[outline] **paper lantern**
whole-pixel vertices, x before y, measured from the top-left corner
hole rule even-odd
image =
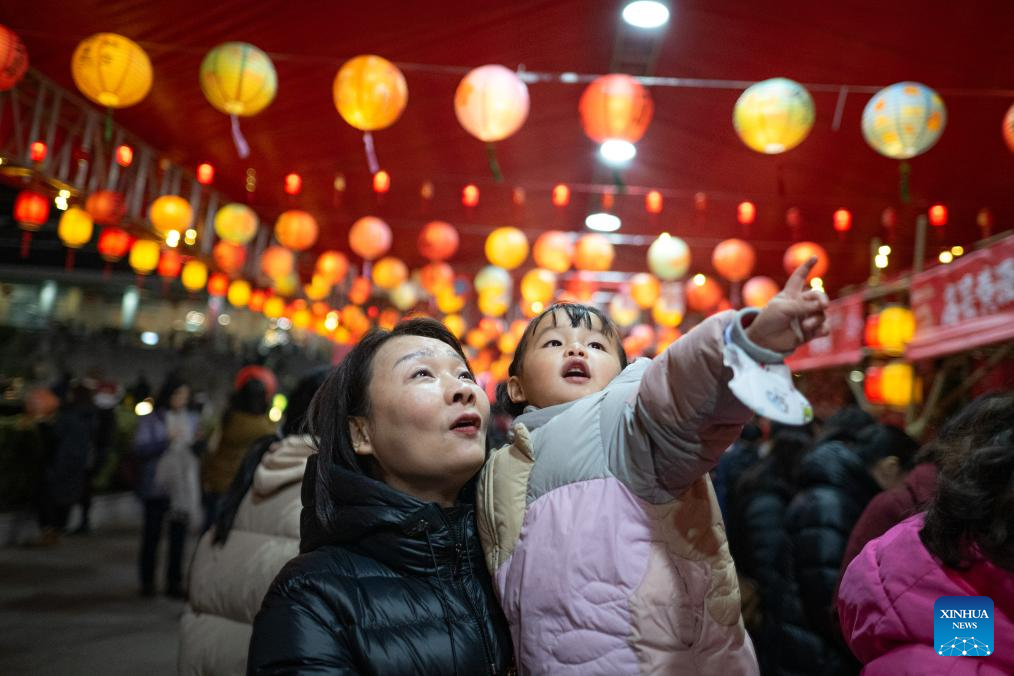
[[[941,227],[947,224],[948,210],[943,204],[933,204],[928,211],[928,218],[930,225],[937,227]]]
[[[816,256],[818,260],[807,278],[808,282],[815,277],[823,277],[829,267],[829,259],[825,250],[819,244],[804,241],[792,245],[787,249],[783,258],[783,266],[787,274],[791,275],[798,267],[808,261],[811,257]]]
[[[647,261],[650,271],[657,277],[666,281],[676,280],[684,276],[688,270],[691,260],[690,250],[684,241],[680,238],[671,236],[667,233],[662,233],[650,246],[647,253]]]
[[[122,167],[127,168],[132,164],[133,158],[133,150],[129,145],[121,144],[115,150],[114,156],[117,163]]]
[[[756,259],[755,251],[750,244],[740,239],[732,238],[719,243],[714,250],[712,256],[712,263],[715,269],[722,277],[731,282],[739,282],[747,278],[752,272]]]
[[[661,285],[658,279],[652,275],[647,273],[638,273],[631,278],[630,287],[630,293],[631,297],[640,308],[645,309],[651,308],[656,302],[661,291]]]
[[[242,42],[227,42],[218,45],[208,52],[200,65],[199,76],[201,90],[211,105],[224,114],[239,116],[251,116],[260,112],[272,102],[277,92],[277,75],[272,61],[265,52],[250,44]]]
[[[587,136],[598,144],[611,139],[617,139],[635,143],[643,137],[652,118],[653,112],[653,104],[649,92],[631,76],[622,74],[612,74],[596,78],[583,92],[579,102],[579,111],[583,128]]]
[[[285,313],[285,302],[281,297],[273,296],[266,299],[263,306],[263,314],[270,319],[278,319]]]
[[[217,268],[228,275],[233,275],[239,272],[245,263],[246,259],[246,250],[243,246],[234,244],[223,240],[216,243],[212,250],[212,258]]]
[[[744,201],[737,205],[737,221],[742,225],[750,225],[756,220],[756,207],[752,202]]]
[[[435,300],[439,311],[445,314],[451,314],[459,312],[464,308],[466,301],[465,297],[456,293],[450,289],[445,289],[438,293]]]
[[[797,82],[784,78],[773,78],[756,83],[745,90],[735,104],[733,118],[734,127],[741,140],[751,149],[761,153],[772,154],[782,153],[799,145],[806,137],[814,124],[815,116],[814,102],[808,91]]]
[[[555,273],[563,273],[570,269],[574,253],[574,247],[572,237],[566,233],[559,231],[552,230],[543,233],[536,239],[532,253],[535,263],[540,267]]]
[[[294,256],[292,252],[284,247],[276,246],[270,246],[262,253],[260,263],[261,271],[271,280],[276,281],[291,274],[294,268]]]
[[[559,184],[553,187],[551,199],[554,206],[561,208],[567,206],[570,200],[570,190],[568,186],[564,184]]]
[[[313,246],[318,236],[318,225],[314,217],[305,211],[299,210],[289,210],[282,213],[276,222],[275,229],[275,237],[282,245],[296,251],[303,251]]]
[[[354,128],[366,132],[380,130],[390,126],[399,118],[407,104],[408,91],[404,76],[396,66],[382,57],[373,55],[361,55],[346,61],[339,70],[333,82],[333,93],[334,103],[341,117]]]
[[[175,195],[163,195],[154,200],[149,209],[149,219],[157,232],[163,236],[171,231],[183,232],[189,228],[193,221],[193,213],[190,203],[182,197]]]
[[[460,315],[452,314],[444,317],[443,322],[444,325],[454,336],[460,340],[461,336],[464,335],[467,328],[463,318]]]
[[[506,270],[511,270],[517,268],[527,259],[529,251],[528,239],[522,231],[513,227],[499,227],[489,234],[485,242],[485,254],[490,263]]]
[[[383,170],[381,170],[374,173],[372,183],[374,192],[378,194],[384,194],[389,192],[391,181],[389,173]]]
[[[332,284],[328,281],[319,275],[315,274],[312,278],[310,283],[303,286],[305,296],[312,301],[322,301],[330,295],[332,288]]]
[[[575,250],[574,265],[578,270],[593,271],[606,271],[611,268],[615,253],[612,243],[602,234],[593,233],[581,236],[578,240]]]
[[[523,299],[529,303],[541,302],[545,305],[551,302],[556,289],[557,279],[555,273],[544,269],[536,268],[527,272],[522,278],[520,285],[520,292]]]
[[[229,281],[228,276],[223,273],[214,273],[210,275],[207,284],[207,290],[209,295],[213,297],[223,297],[227,294],[229,286]]]
[[[579,272],[568,279],[565,288],[565,295],[561,293],[561,300],[570,300],[578,302],[589,303],[598,289],[598,285],[592,277],[583,272]]]
[[[113,226],[103,228],[100,233],[97,244],[97,248],[101,257],[106,261],[111,263],[118,261],[130,251],[131,247],[131,237],[124,229]],[[157,265],[158,257],[158,249],[156,244],[156,251],[154,263],[148,271],[149,272]]]
[[[29,64],[27,49],[18,35],[5,26],[0,25],[0,91],[6,91],[18,84],[27,71]]]
[[[448,223],[441,221],[432,221],[424,226],[418,238],[418,248],[421,255],[425,258],[432,261],[442,261],[452,257],[459,247],[459,236],[456,229]]]
[[[390,292],[390,300],[395,307],[404,312],[415,306],[418,301],[418,295],[415,285],[404,281]]]
[[[722,299],[724,294],[722,288],[716,280],[702,274],[698,274],[692,279],[687,281],[685,285],[685,295],[686,303],[689,308],[698,312],[706,313],[714,309]]]
[[[140,46],[126,37],[112,33],[98,33],[82,41],[72,55],[71,68],[73,79],[76,85],[89,99],[107,108],[121,108],[137,104],[147,95],[152,83],[152,68],[148,56]]]
[[[245,245],[253,239],[257,232],[259,222],[257,216],[253,210],[246,206],[238,203],[229,203],[220,208],[216,213],[214,220],[214,229],[219,238],[228,242],[239,245]]]
[[[340,312],[341,323],[354,335],[360,335],[366,332],[369,328],[370,324],[369,319],[362,310],[361,308],[355,305],[346,305]]]
[[[464,187],[462,193],[462,202],[464,206],[471,208],[478,205],[480,197],[480,192],[477,186],[470,184]]]
[[[652,318],[655,323],[661,326],[671,328],[678,327],[684,318],[685,308],[685,303],[679,285],[673,285],[674,288],[659,296],[659,298],[652,307]]]
[[[371,281],[365,277],[356,277],[351,284],[347,295],[350,302],[357,304],[364,304],[370,299],[373,290]]]
[[[440,290],[453,285],[454,279],[454,271],[449,264],[441,262],[432,262],[420,269],[419,274],[420,282],[423,288],[428,292],[435,295]]]
[[[181,282],[185,289],[192,292],[198,291],[204,288],[208,279],[208,271],[206,265],[199,260],[193,259],[186,262],[183,266],[181,274]]]
[[[835,230],[840,233],[844,233],[851,229],[852,223],[852,213],[846,209],[842,208],[836,210],[833,214],[833,225]]]
[[[158,263],[157,271],[159,276],[166,280],[175,278],[180,275],[183,264],[183,260],[181,254],[173,249],[162,250]]]
[[[647,192],[645,199],[645,207],[648,212],[652,214],[658,214],[662,212],[664,203],[662,194],[659,191],[654,190]]]
[[[867,316],[864,325],[864,344],[871,349],[880,349],[879,328],[879,314],[872,314]]]
[[[455,93],[454,106],[458,121],[469,133],[480,140],[488,143],[502,140],[514,134],[525,123],[529,110],[529,97],[527,87],[515,73],[500,65],[485,65],[472,70],[460,82]]]
[[[160,243],[152,240],[136,240],[130,248],[128,262],[132,269],[139,275],[147,275],[159,268],[160,275],[161,273],[160,262],[161,247]]]
[[[75,207],[71,207],[64,212],[60,219],[58,226],[58,236],[66,247],[73,249],[80,248],[90,241],[93,231],[93,222],[91,217],[85,210]]]
[[[640,319],[641,311],[637,304],[631,297],[624,293],[617,293],[610,301],[608,308],[609,317],[621,328],[626,328],[634,325]]]
[[[862,116],[862,130],[865,140],[875,151],[889,158],[902,160],[912,158],[929,150],[938,140],[946,125],[946,109],[942,100],[934,90],[917,82],[900,82],[882,89],[871,98],[864,109]]]
[[[866,369],[864,380],[864,394],[869,403],[879,405],[884,404],[883,389],[883,366],[871,366]]]
[[[328,250],[321,253],[318,257],[315,264],[315,273],[319,275],[331,284],[337,284],[344,280],[348,272],[348,259],[344,254],[338,251]]]
[[[512,355],[516,350],[519,341],[517,337],[510,333],[504,333],[497,339],[497,347],[503,355]]]
[[[242,279],[238,279],[231,282],[228,288],[227,295],[228,302],[235,307],[239,308],[247,306],[251,298],[252,291],[249,282]]]
[[[502,294],[508,293],[511,287],[511,278],[509,273],[505,270],[496,266],[490,265],[481,269],[474,279],[474,286],[476,291],[479,292],[494,290]]]
[[[510,300],[507,295],[500,293],[495,290],[488,290],[479,293],[477,304],[480,311],[485,315],[492,317],[499,317],[505,314],[510,305]]]
[[[781,290],[775,281],[768,277],[762,276],[758,276],[750,279],[743,285],[742,292],[743,300],[746,306],[758,308],[762,308]]]
[[[202,185],[209,185],[213,183],[214,177],[214,167],[209,163],[202,163],[197,166],[196,173],[196,180]]]
[[[293,271],[286,274],[272,279],[272,287],[277,294],[284,297],[293,297],[300,289],[300,280],[299,275]]]
[[[1002,124],[1002,134],[1003,138],[1011,152],[1014,152],[1014,104],[1012,104],[1005,115]]]
[[[904,362],[892,362],[883,367],[881,374],[881,392],[884,404],[895,407],[907,407],[917,392],[914,371],[912,365]]]
[[[380,288],[387,290],[391,290],[397,287],[407,279],[408,275],[408,270],[405,264],[400,259],[393,257],[386,257],[377,261],[374,265],[372,271],[372,277],[374,284]]]
[[[880,347],[886,351],[895,354],[901,354],[914,335],[916,327],[915,317],[910,309],[899,306],[888,306],[879,313],[879,320],[876,327],[877,339]]]
[[[20,228],[25,231],[22,238],[21,257],[24,258],[28,256],[31,239],[31,233],[39,230],[48,219],[50,211],[50,199],[44,194],[28,189],[20,191],[14,205],[14,218]]]
[[[262,312],[268,297],[268,292],[261,289],[255,289],[251,291],[247,306],[252,312]]]
[[[86,199],[85,208],[96,224],[110,226],[118,226],[127,211],[124,197],[121,193],[110,190],[97,190]]]
[[[351,249],[362,258],[369,261],[380,257],[389,250],[392,242],[392,233],[387,223],[377,217],[367,216],[359,219],[354,223],[349,232],[349,241]]]

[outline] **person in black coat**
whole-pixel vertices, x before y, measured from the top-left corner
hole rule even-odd
[[[311,457],[304,476],[300,552],[276,577],[255,620],[248,658],[248,674],[356,674],[469,676],[506,674],[513,660],[510,635],[485,568],[472,505],[461,500],[484,461],[489,402],[476,384],[458,342],[440,323],[425,318],[404,322],[390,332],[376,330],[366,335],[326,380],[312,402],[307,424],[320,452]]]

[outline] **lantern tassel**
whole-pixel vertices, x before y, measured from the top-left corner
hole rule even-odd
[[[908,204],[910,200],[909,182],[909,178],[911,171],[911,165],[906,161],[902,161],[899,165],[899,193],[901,204]]]
[[[494,144],[488,142],[486,144],[487,162],[496,183],[503,183],[503,176],[499,164]]]
[[[377,173],[380,169],[375,150],[372,134],[368,131],[363,134],[363,140],[365,152],[369,170],[372,175]]]
[[[238,116],[234,114],[230,115],[231,123],[231,133],[238,155],[241,159],[245,159],[249,156],[250,150],[249,146],[240,128]]]
[[[23,234],[22,238],[20,254],[21,258],[27,258],[29,254],[32,236],[31,232],[25,231]]]
[[[612,175],[613,183],[615,187],[618,194],[626,194],[626,186],[623,181],[622,177],[618,169],[613,169]]]

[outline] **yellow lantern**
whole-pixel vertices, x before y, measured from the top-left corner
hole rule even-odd
[[[656,324],[665,327],[675,328],[682,322],[685,312],[685,303],[683,291],[681,285],[671,282],[663,287],[652,309],[652,317]]]
[[[879,313],[879,321],[877,325],[877,338],[881,348],[885,351],[894,354],[902,354],[906,346],[912,339],[915,333],[916,325],[914,314],[907,308],[899,306],[888,306]]]
[[[388,60],[376,55],[361,55],[346,61],[338,71],[333,84],[334,103],[341,117],[349,124],[359,130],[367,132],[388,128],[398,119],[406,106],[408,94],[406,81],[400,70]]]
[[[279,243],[286,247],[296,251],[303,251],[310,248],[317,240],[319,228],[315,219],[312,215],[305,211],[294,209],[283,212],[276,221],[275,230],[275,236]]]
[[[604,235],[594,233],[581,236],[578,241],[575,252],[575,267],[580,270],[593,271],[606,271],[611,268],[614,256],[614,250],[612,244]]]
[[[287,297],[295,296],[300,287],[300,280],[298,274],[291,272],[283,275],[272,280],[274,289],[280,296]]]
[[[457,294],[451,287],[443,290],[436,295],[436,303],[439,310],[445,314],[452,314],[460,312],[464,308],[466,301],[465,297]]]
[[[408,278],[408,270],[406,266],[400,259],[393,257],[385,257],[376,262],[373,267],[372,274],[372,278],[375,285],[386,290],[390,290],[394,289],[403,283]]]
[[[557,280],[555,273],[540,268],[536,268],[527,272],[523,277],[520,284],[520,290],[522,298],[529,303],[541,302],[545,305],[551,301],[556,290]]]
[[[463,318],[459,315],[455,314],[450,314],[445,317],[443,321],[444,326],[457,338],[459,339],[464,335],[467,328]]]
[[[283,299],[276,296],[272,296],[265,301],[263,308],[263,314],[267,317],[273,319],[278,319],[284,314],[285,308],[285,303]]]
[[[332,284],[319,274],[314,274],[310,284],[304,285],[304,293],[309,300],[314,301],[320,301],[326,298],[331,292]]]
[[[154,271],[157,267],[160,259],[161,249],[159,243],[152,240],[136,240],[130,250],[128,261],[131,267],[137,274],[146,275]]]
[[[641,312],[635,301],[629,296],[623,293],[617,293],[610,301],[608,308],[610,318],[621,328],[625,328],[634,325],[639,320]]]
[[[292,318],[292,326],[298,329],[305,329],[310,326],[312,319],[312,313],[308,310],[304,308],[300,308],[293,313]]]
[[[546,231],[536,239],[532,252],[535,263],[540,267],[558,273],[564,273],[571,267],[574,251],[574,246],[571,236],[561,231]]]
[[[75,249],[80,248],[90,241],[93,231],[93,219],[85,210],[75,207],[66,210],[61,217],[58,226],[58,235],[64,245],[68,248]]]
[[[493,265],[489,265],[481,269],[474,279],[474,287],[477,292],[481,292],[494,289],[502,293],[507,293],[511,287],[511,279],[509,273],[502,268]]]
[[[919,395],[918,386],[912,365],[904,362],[897,361],[890,363],[883,367],[881,384],[883,400],[888,406],[903,407],[911,403],[914,395],[918,401]]]
[[[289,250],[279,246],[270,246],[262,253],[260,263],[262,272],[269,278],[276,281],[291,274],[294,268],[294,254]]]
[[[514,134],[525,122],[529,111],[529,97],[526,85],[515,73],[500,65],[487,65],[472,70],[462,79],[455,93],[454,106],[459,123],[472,135],[482,141],[489,143],[502,140]]]
[[[193,221],[193,211],[189,202],[180,196],[174,195],[162,195],[152,202],[149,211],[149,218],[156,231],[163,236],[171,231],[183,232],[189,228]]]
[[[491,232],[485,243],[485,254],[490,263],[506,270],[511,270],[517,268],[527,259],[529,251],[528,239],[522,231],[513,227],[500,227]]]
[[[659,280],[651,274],[645,273],[637,273],[631,280],[631,296],[640,308],[645,309],[651,308],[658,299],[661,290],[661,286]]]
[[[238,308],[245,307],[249,301],[252,293],[251,285],[246,280],[238,279],[230,283],[227,294],[227,299],[230,304]]]
[[[478,307],[483,314],[492,317],[499,317],[505,314],[509,306],[510,302],[508,296],[495,290],[487,290],[479,293],[478,302]]]
[[[418,294],[415,285],[408,282],[404,282],[399,285],[390,292],[390,300],[395,307],[404,312],[415,306],[418,301]]]
[[[513,334],[508,332],[501,335],[497,341],[497,346],[501,353],[506,355],[513,354],[516,350],[519,340],[520,339]]]
[[[89,99],[107,108],[121,108],[137,104],[147,95],[152,83],[152,68],[149,58],[142,48],[130,39],[114,33],[98,33],[87,38],[78,45],[71,59],[71,70],[75,84]]]
[[[198,260],[194,259],[186,262],[182,268],[181,277],[181,281],[185,289],[192,292],[198,291],[204,288],[207,282],[208,276],[208,270],[205,264]]]
[[[236,203],[230,203],[220,208],[215,215],[214,224],[215,232],[221,239],[234,244],[241,245],[247,244],[256,234],[259,222],[255,212],[247,206]]]
[[[745,90],[735,104],[733,119],[735,130],[743,142],[753,150],[761,153],[772,154],[782,153],[799,145],[806,137],[814,124],[815,116],[814,102],[805,87],[792,80],[784,78],[773,78],[756,83]]]
[[[250,44],[242,42],[225,42],[211,49],[204,58],[200,67],[200,87],[209,103],[221,112],[230,115],[251,116],[260,112],[271,103],[277,93],[277,75],[271,59],[265,52]]]

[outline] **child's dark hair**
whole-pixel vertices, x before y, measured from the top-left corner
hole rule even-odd
[[[582,324],[589,329],[593,329],[592,317],[598,317],[602,326],[601,331],[609,340],[613,341],[617,350],[622,371],[628,364],[627,357],[622,345],[619,329],[609,317],[596,307],[579,303],[559,302],[551,305],[533,319],[526,328],[517,346],[508,371],[508,377],[521,374],[522,366],[529,342],[544,318],[550,316],[555,325],[557,324],[556,311],[561,310],[567,315],[571,327],[576,327]],[[515,417],[522,414],[527,402],[513,402],[509,395],[506,383],[501,383],[497,386],[496,397],[497,403],[508,413]]]

